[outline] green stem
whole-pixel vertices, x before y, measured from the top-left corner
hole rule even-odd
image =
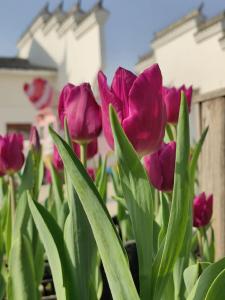
[[[84,144],[80,144],[80,159],[84,167],[86,168],[87,162],[87,145],[85,142]]]
[[[10,194],[11,194],[10,198],[11,202],[11,209],[12,217],[12,221],[14,224],[16,209],[16,204],[15,193],[14,182],[13,175],[10,175],[9,178]]]
[[[203,250],[202,235],[200,229],[198,229],[197,232],[198,243],[199,247],[199,251],[201,260],[203,259]]]

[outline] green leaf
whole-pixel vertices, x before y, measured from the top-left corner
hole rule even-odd
[[[203,262],[199,262],[196,264],[191,265],[185,269],[183,275],[186,288],[187,292],[189,293],[194,287],[199,277],[202,273],[210,264],[210,263]]]
[[[21,177],[21,183],[19,189],[19,195],[22,195],[23,192],[27,190],[31,190],[34,186],[35,182],[35,177],[34,172],[35,174],[34,163],[31,149],[28,153],[26,160],[24,169],[23,173]]]
[[[212,264],[205,269],[201,275],[198,280],[187,299],[188,300],[205,300],[208,293],[215,280],[217,280],[218,275],[225,270],[225,257],[217,262]],[[219,283],[221,278],[223,278],[223,283],[224,281],[224,273],[219,279]],[[216,299],[214,300],[220,299],[220,297],[218,298],[209,298],[212,299]],[[217,286],[217,282],[215,286],[213,289]],[[213,291],[214,294],[217,291]]]
[[[65,175],[68,198],[69,214],[66,221],[64,231],[64,237],[68,250],[73,267],[73,269],[75,280],[74,285],[75,283],[76,297],[77,299],[92,300],[96,299],[97,293],[95,282],[97,257],[97,247],[93,235],[91,228],[86,215],[80,201],[79,197],[74,188],[66,169],[65,170]],[[65,134],[68,145],[72,145],[71,144],[68,128],[66,120],[64,126],[65,130]]]
[[[123,300],[128,299],[130,300],[139,299],[138,295],[133,282],[123,247],[108,212],[105,207],[101,198],[93,182],[86,172],[86,171],[79,160],[73,153],[69,145],[58,135],[50,128],[50,132],[62,159],[66,170],[67,171],[81,202],[91,226],[99,251],[112,294],[114,300]]]
[[[211,300],[220,299],[225,296],[225,283],[224,285],[225,279],[225,268],[224,270],[219,273],[219,274],[215,279],[209,289],[207,294],[205,298],[205,300]]]
[[[208,126],[203,132],[199,141],[195,147],[193,152],[190,167],[190,178],[192,182],[192,184],[194,184],[195,178],[195,174],[196,172],[198,159],[203,145],[208,131]]]
[[[45,248],[51,270],[56,291],[57,298],[61,300],[70,300],[74,299],[75,292],[73,284],[74,280],[73,275],[72,277],[71,263],[68,256],[67,250],[64,243],[62,231],[61,230],[54,219],[48,211],[41,205],[37,202],[33,201],[30,196],[28,199],[29,206],[36,226]]]
[[[140,291],[141,299],[149,299],[151,292],[151,275],[153,251],[153,199],[148,177],[144,168],[136,152],[123,131],[115,112],[112,106],[110,108],[110,117],[116,152],[123,193],[131,219],[135,238],[137,247],[139,266],[139,273]]]
[[[59,177],[56,171],[52,165],[51,163],[50,165],[50,169],[52,181],[53,194],[56,208],[57,220],[58,225],[63,229],[66,217],[67,217],[65,214],[63,198],[63,187]]]
[[[165,237],[165,241],[162,254],[158,255],[153,267],[153,283],[154,287],[153,291],[154,299],[160,299],[161,295],[163,295],[166,284],[182,249],[186,232],[189,222],[190,201],[189,188],[188,163],[189,159],[189,120],[187,104],[184,94],[182,92],[182,97],[181,101],[177,136],[176,157],[175,176],[174,183],[172,204],[167,232]]]
[[[108,175],[106,171],[107,161],[107,157],[106,157],[103,162],[104,163],[101,163],[100,167],[97,173],[95,183],[99,192],[99,193],[104,201],[105,203],[106,199],[107,189],[107,185]]]
[[[9,266],[9,273],[11,278],[12,296],[12,300],[28,300],[32,299],[33,300],[37,300],[37,292],[38,292],[37,288],[37,284],[35,278],[33,259],[31,249],[31,245],[29,241],[26,237],[27,236],[19,234],[14,241],[10,255]]]
[[[17,209],[16,208],[15,224],[13,230],[14,237],[17,238],[19,233],[24,234],[25,234],[27,228],[27,224],[29,220],[30,214],[30,213],[27,200],[27,193],[25,192],[23,192],[18,202]]]

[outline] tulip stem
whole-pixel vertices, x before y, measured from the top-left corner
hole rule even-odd
[[[86,168],[87,162],[87,145],[85,142],[84,144],[80,144],[80,159],[84,167]]]
[[[10,194],[11,206],[12,218],[13,222],[14,222],[16,210],[16,204],[15,193],[14,182],[13,175],[10,175],[9,178]]]
[[[202,262],[204,253],[203,246],[202,235],[200,229],[198,229],[197,232],[198,243],[199,249],[200,259]]]

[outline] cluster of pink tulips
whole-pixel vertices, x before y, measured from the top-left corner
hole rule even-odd
[[[10,134],[0,137],[0,166],[2,207],[0,213],[0,240],[2,235],[3,241],[0,246],[0,284],[3,288],[0,299],[7,297],[14,300],[39,299],[43,294],[42,278],[45,273],[43,262],[46,255],[51,269],[57,299],[62,300],[74,299],[79,300],[113,299],[118,300],[160,300],[170,295],[168,299],[193,299],[197,300],[214,298],[205,298],[210,288],[215,288],[212,282],[219,273],[214,271],[210,282],[207,276],[218,262],[214,263],[214,243],[211,222],[213,207],[213,195],[207,197],[204,192],[195,196],[198,157],[206,135],[206,130],[199,141],[193,148],[191,156],[189,146],[189,113],[191,109],[192,87],[164,87],[160,67],[156,63],[137,76],[126,69],[118,68],[109,87],[105,73],[99,71],[98,78],[100,105],[96,101],[90,85],[86,82],[80,85],[66,84],[59,96],[58,113],[59,121],[64,132],[64,139],[50,128],[50,133],[55,144],[50,164],[44,166],[38,132],[33,126],[30,136],[30,150],[26,159],[23,153],[23,137],[19,134]],[[99,156],[94,168],[88,168],[87,161],[95,158],[98,153],[98,138],[102,130],[108,144],[115,153],[118,162],[108,171],[106,158]],[[117,215],[112,219],[107,210],[107,181],[112,181],[114,188],[114,198],[118,208]],[[49,184],[49,194],[43,206],[38,201],[43,180]],[[130,256],[127,249],[131,247],[138,259],[135,263]],[[138,274],[137,279],[133,271],[133,264],[137,265]],[[225,269],[225,262],[221,260],[218,269]],[[202,296],[197,296],[200,288]],[[29,92],[28,85],[25,92]],[[201,272],[195,272],[200,268]]]

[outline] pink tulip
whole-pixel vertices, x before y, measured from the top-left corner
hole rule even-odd
[[[40,152],[41,150],[41,145],[39,135],[36,127],[34,126],[33,125],[30,131],[30,136],[29,138],[30,144],[32,148],[33,149],[37,152]]]
[[[204,192],[194,198],[193,207],[193,223],[195,227],[203,227],[209,224],[213,211],[213,196],[211,195],[208,197],[206,197],[206,195]]]
[[[181,92],[183,91],[186,97],[188,106],[190,113],[191,108],[192,92],[192,87],[187,88],[183,85],[178,89],[174,87],[170,88],[166,87],[163,87],[163,97],[166,107],[167,119],[168,123],[171,123],[176,124],[178,121],[179,113],[181,98]]]
[[[61,92],[59,99],[58,112],[62,127],[64,126],[64,118],[67,117],[68,126],[70,134],[73,140],[79,143],[87,142],[87,143],[98,137],[101,131],[102,125],[101,115],[101,111],[100,107],[97,103],[93,94],[90,84],[84,83],[78,86],[70,84],[66,85]]]
[[[24,162],[23,145],[23,136],[20,134],[12,133],[14,134],[9,134],[5,136],[0,136],[0,174],[12,174],[15,172],[19,171],[22,167]]]
[[[94,140],[87,144],[87,159],[91,159],[92,158],[97,154],[98,150],[98,148],[97,139],[94,139]],[[73,143],[73,149],[78,158],[80,158],[80,145],[76,143]]]
[[[164,143],[158,151],[150,155],[144,157],[144,164],[150,181],[154,187],[161,191],[172,191],[173,187],[174,179],[175,161],[176,155],[176,142],[173,141],[167,144]]]
[[[111,87],[110,89],[107,84],[107,79],[103,72],[99,72],[98,79],[100,93],[102,104],[103,130],[108,143],[113,149],[114,143],[109,118],[109,104],[112,104],[117,113],[122,126],[128,138],[138,153],[142,156],[155,151],[159,148],[163,140],[165,128],[166,120],[165,106],[162,97],[162,79],[161,72],[158,65],[156,64],[146,70],[138,76],[127,70],[122,68],[118,68],[114,76]]]
[[[56,170],[61,171],[62,171],[64,167],[63,162],[55,145],[54,144],[53,155],[53,164]]]

